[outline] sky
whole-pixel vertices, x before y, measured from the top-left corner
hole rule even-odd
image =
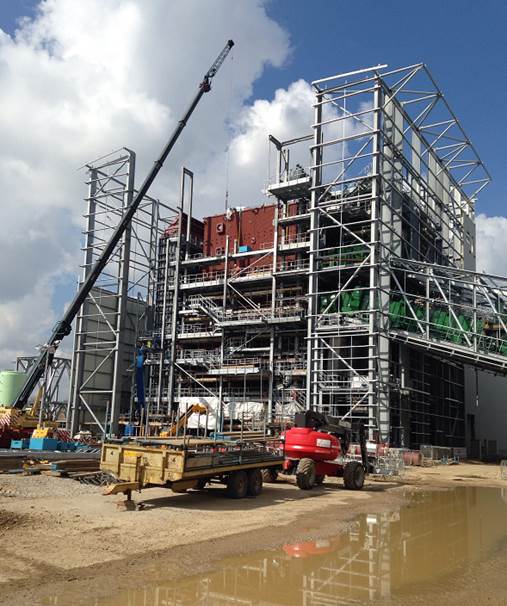
[[[488,272],[507,275],[507,198],[505,102],[507,98],[507,54],[504,37],[507,26],[507,4],[502,0],[469,0],[410,2],[403,0],[311,0],[212,0],[78,0],[0,0],[0,177],[2,185],[0,259],[0,367],[8,367],[19,353],[33,353],[34,346],[42,342],[75,290],[79,263],[85,176],[79,166],[123,145],[137,151],[138,182],[142,179],[195,89],[197,82],[229,37],[237,41],[233,54],[215,80],[213,92],[202,101],[152,192],[170,203],[175,202],[179,168],[183,163],[196,172],[196,207],[201,216],[222,209],[226,187],[233,205],[251,205],[265,200],[261,192],[267,181],[267,135],[271,132],[281,140],[309,132],[312,118],[310,82],[317,78],[385,62],[393,68],[420,62],[426,63],[494,179],[478,199],[478,266]]]

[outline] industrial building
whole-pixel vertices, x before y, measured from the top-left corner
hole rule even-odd
[[[257,417],[283,425],[296,411],[311,408],[366,424],[370,439],[412,449],[426,444],[464,448],[466,441],[473,447],[475,418],[464,406],[473,373],[480,370],[501,375],[507,374],[507,280],[475,272],[475,206],[478,194],[489,183],[489,174],[425,65],[420,64],[396,70],[368,69],[314,81],[314,121],[301,137],[279,142],[273,132],[269,138],[277,159],[277,171],[269,177],[268,201],[261,205],[227,207],[223,212],[202,218],[198,210],[207,204],[193,201],[194,174],[184,168],[178,209],[147,197],[80,313],[75,334],[68,422],[72,430],[85,423],[95,423],[101,432],[117,434],[143,401],[143,424],[154,432],[172,417],[176,408],[202,400],[214,410],[214,425]],[[89,166],[83,279],[134,195],[135,153],[125,150]]]

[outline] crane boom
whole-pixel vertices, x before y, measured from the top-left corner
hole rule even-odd
[[[46,344],[41,350],[39,357],[29,370],[24,384],[13,405],[14,407],[19,409],[24,407],[36,385],[43,374],[47,363],[51,361],[56,348],[64,337],[70,334],[72,322],[76,316],[99,276],[107,264],[118,242],[129,225],[141,202],[144,198],[199,102],[203,94],[211,90],[211,81],[218,71],[234,44],[233,40],[229,40],[210,68],[205,74],[198,91],[184,115],[178,123],[162,151],[160,156],[155,162],[153,167],[145,179],[138,192],[123,216],[107,244],[77,292],[61,319],[55,326],[49,339]]]

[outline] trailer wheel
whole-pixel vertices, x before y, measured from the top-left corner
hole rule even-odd
[[[296,482],[298,487],[303,490],[308,490],[312,489],[315,483],[316,477],[315,463],[312,459],[304,458],[299,461],[296,471]]]
[[[276,469],[271,468],[267,468],[262,470],[262,478],[264,483],[272,483],[276,482],[278,477],[278,473]]]
[[[249,496],[256,497],[262,492],[263,484],[263,480],[262,473],[260,469],[252,469],[247,474],[248,478],[247,485],[247,493]]]
[[[353,490],[359,490],[363,487],[365,478],[365,472],[362,464],[356,461],[354,461],[346,464],[344,468],[343,475],[344,485],[346,489]]]
[[[226,493],[227,497],[235,499],[239,499],[245,497],[247,493],[248,484],[248,480],[247,475],[245,471],[236,471],[229,474],[227,480],[227,484]]]

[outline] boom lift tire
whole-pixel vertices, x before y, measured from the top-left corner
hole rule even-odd
[[[276,482],[278,477],[278,473],[276,469],[271,468],[267,468],[262,470],[262,478],[264,483],[272,483]]]
[[[343,471],[343,475],[344,485],[346,489],[351,490],[359,490],[363,487],[365,478],[365,472],[362,464],[356,461],[353,461],[346,464]]]
[[[311,459],[307,458],[302,458],[299,462],[296,471],[296,482],[298,487],[303,490],[308,490],[312,489],[315,484],[316,476],[315,462]]]
[[[235,471],[229,474],[227,481],[226,494],[228,498],[238,499],[243,498],[247,495],[248,483],[247,472],[239,470],[241,471]]]
[[[252,497],[256,497],[262,492],[263,484],[263,480],[262,473],[260,469],[252,469],[247,472],[247,495]]]

